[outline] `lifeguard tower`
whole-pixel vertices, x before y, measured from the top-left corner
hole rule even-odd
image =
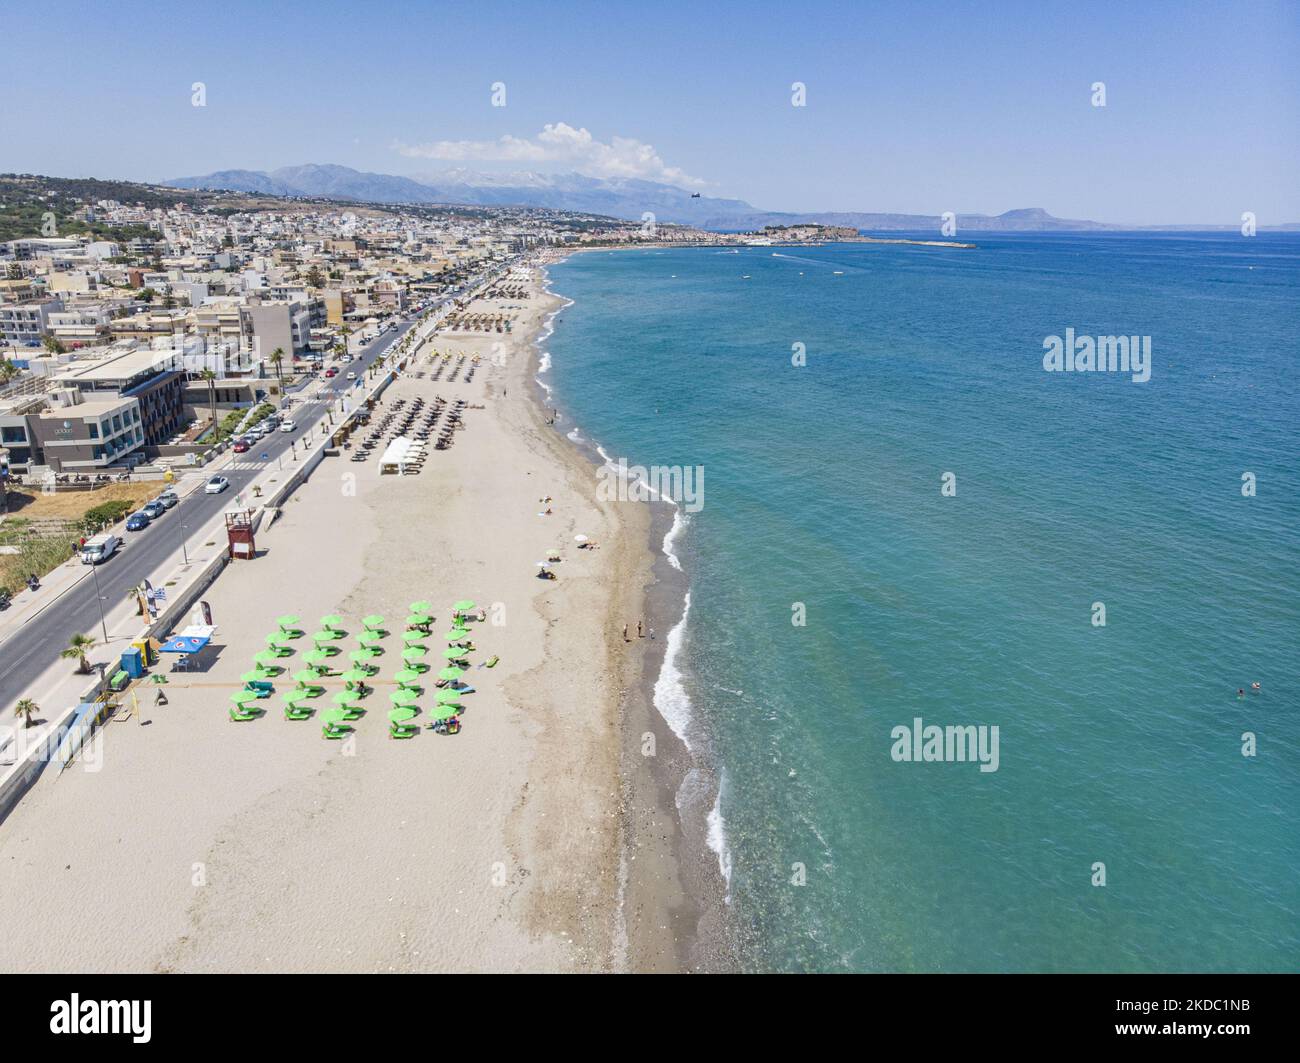
[[[225,519],[228,541],[228,555],[230,559],[253,559],[256,555],[253,516],[253,511],[249,510],[226,511]]]

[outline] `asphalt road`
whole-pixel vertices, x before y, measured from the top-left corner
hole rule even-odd
[[[259,441],[249,452],[235,456],[235,463],[259,466],[220,472],[230,480],[230,487],[218,496],[195,491],[143,531],[122,533],[126,543],[114,558],[96,567],[94,577],[88,565],[86,577],[64,593],[52,604],[0,644],[0,712],[10,709],[33,679],[55,661],[75,633],[98,631],[100,619],[95,576],[106,613],[122,604],[129,590],[148,577],[159,577],[169,556],[180,548],[183,536],[193,540],[220,514],[232,506],[234,496],[302,438],[307,428],[323,411],[324,402],[297,396],[286,414],[297,425],[292,433],[277,431]],[[400,339],[415,323],[409,319],[370,342],[331,382],[326,401],[337,401],[343,391],[357,382],[344,379],[349,367],[361,377],[363,368],[369,367],[389,345]]]

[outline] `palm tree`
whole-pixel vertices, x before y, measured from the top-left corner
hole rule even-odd
[[[211,419],[214,433],[214,442],[220,442],[217,438],[217,423],[215,393],[215,384],[216,374],[209,368],[205,368],[201,371],[200,376],[207,384],[209,398]]]
[[[82,634],[76,634],[71,637],[68,647],[61,652],[60,656],[64,659],[75,659],[79,661],[78,672],[88,674],[91,670],[86,653],[96,645],[96,641],[89,636]]]
[[[23,698],[16,703],[15,710],[15,714],[25,719],[24,728],[30,728],[33,723],[33,716],[40,711],[38,705],[32,700],[28,698]]]
[[[285,353],[281,347],[277,347],[271,354],[269,359],[275,367],[280,394],[284,393],[282,370],[282,363],[285,356]]]

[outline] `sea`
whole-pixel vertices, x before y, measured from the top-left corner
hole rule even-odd
[[[707,814],[709,847],[725,883],[728,930],[741,968],[758,971],[1289,971],[1300,963],[1300,233],[972,234],[976,249],[848,243],[811,247],[641,249],[579,253],[549,268],[551,289],[570,300],[543,344],[538,374],[571,435],[667,484],[689,484],[662,547],[685,587],[655,688],[656,707],[717,782]],[[1130,337],[1129,371],[1102,337]],[[1105,369],[1088,369],[1091,340]]]

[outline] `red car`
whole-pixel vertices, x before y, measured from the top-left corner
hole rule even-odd
[[[324,376],[327,378],[331,378],[337,375],[338,371],[336,368],[330,368],[325,371]]]
[[[236,453],[243,453],[250,450],[250,446],[249,442],[243,439],[238,439],[233,445],[232,450]]]

